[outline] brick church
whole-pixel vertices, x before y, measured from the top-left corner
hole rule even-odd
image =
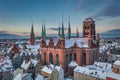
[[[83,22],[83,26],[82,37],[79,37],[79,33],[77,28],[76,33],[76,37],[74,38],[71,37],[71,27],[70,22],[69,20],[68,27],[68,35],[69,36],[65,37],[64,30],[64,24],[62,21],[62,25],[63,26],[59,27],[58,36],[58,38],[54,38],[46,39],[46,32],[45,25],[42,25],[42,31],[41,48],[41,61],[42,65],[52,64],[57,65],[62,65],[63,68],[65,73],[68,72],[70,62],[74,61],[75,62],[79,65],[81,66],[93,64],[95,60],[96,62],[97,60],[99,48],[99,34],[96,34],[95,25],[95,21],[91,18],[86,18]],[[30,37],[32,38],[36,37],[35,36],[33,32],[33,28],[32,27],[32,32]],[[34,44],[35,40],[34,39],[30,39],[30,43],[33,44]]]

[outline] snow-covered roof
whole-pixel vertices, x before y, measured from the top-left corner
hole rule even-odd
[[[25,77],[26,75],[27,77],[31,77],[29,75],[32,75],[28,73],[19,73],[19,74],[17,74],[17,76],[13,80],[23,80],[23,77]],[[47,79],[44,79],[44,77],[42,75],[39,75],[38,73],[36,77],[35,80],[47,80]],[[28,75],[28,76],[27,76]],[[27,79],[28,80],[28,79]],[[31,79],[30,80],[31,80]]]
[[[78,66],[78,65],[75,61],[71,61],[69,65],[69,66],[73,67],[71,66],[75,67],[73,66]]]
[[[37,80],[44,80],[44,76],[38,74],[36,78],[34,79]]]
[[[32,65],[33,63],[35,67],[36,66],[38,62],[37,60],[31,59]]]
[[[90,38],[72,38],[70,39],[65,39],[65,48],[69,48],[73,46],[75,42],[77,43],[78,47],[82,47],[80,48],[85,47],[85,48],[88,47],[88,39]],[[58,41],[58,38],[53,38],[54,46],[56,46]],[[46,39],[46,45],[49,45],[50,39]]]
[[[44,66],[41,71],[45,72],[49,74],[53,73],[52,72],[52,69],[50,67],[46,66]]]
[[[96,77],[104,79],[106,79],[106,77],[109,77],[114,78],[118,80],[120,75],[120,74],[115,74],[117,73],[112,72],[112,64],[108,63],[100,62],[95,62],[94,65],[90,65],[83,67],[78,66],[73,70],[76,72],[77,72],[85,74]]]
[[[0,66],[4,73],[8,68],[11,68],[12,66],[12,62],[8,56],[7,57],[1,56],[0,57]]]
[[[24,60],[21,66],[23,68],[26,70],[27,70],[31,62],[29,61],[27,64],[25,60]]]
[[[40,49],[41,48],[40,45],[27,45],[25,46],[29,49]]]
[[[8,47],[7,53],[9,54],[11,51],[13,47],[12,45],[9,49]]]
[[[112,78],[117,79],[115,80],[120,80],[120,74],[117,74],[113,72],[109,72],[109,74],[108,72],[106,76]]]
[[[120,60],[116,60],[114,63],[114,65],[120,66]]]
[[[63,80],[74,80],[71,78],[66,78]]]
[[[109,46],[108,45],[104,45],[99,47],[99,52],[102,53],[108,50]]]
[[[23,49],[23,45],[19,44],[18,47],[18,48]]]
[[[70,38],[72,39],[66,39],[65,42],[65,48],[70,48],[71,47],[76,43],[78,47],[82,48],[83,47],[87,48],[88,46],[88,39],[90,38],[76,38],[78,39],[74,38]]]
[[[90,17],[88,18],[87,18],[83,21],[86,22],[92,21],[94,20]]]
[[[15,44],[22,44],[26,42],[23,41],[16,41]]]
[[[27,70],[30,64],[31,63],[35,65],[33,66],[36,66],[38,62],[37,60],[31,59],[30,61],[26,63],[26,61],[24,60],[21,66],[23,68],[26,70]]]
[[[89,65],[85,67],[89,68],[93,68],[97,70],[104,71],[112,71],[112,64],[108,63],[100,62],[94,62],[94,65]]]
[[[85,67],[77,66],[74,70],[75,72],[79,72],[80,73],[85,74],[96,77],[103,79],[106,79],[106,77],[105,73],[104,73],[101,71],[96,70],[87,68]]]
[[[54,46],[56,46],[58,41],[58,38],[53,38]],[[46,45],[49,45],[50,39],[46,39]]]
[[[22,80],[22,74],[21,73],[17,74],[17,76],[13,79],[16,80]]]
[[[25,55],[32,55],[30,54],[37,55],[39,53],[38,50],[39,49],[32,49],[28,50],[30,49],[24,49],[26,50],[21,50],[20,52],[20,56],[22,56],[24,52]]]
[[[54,69],[55,69],[59,72],[62,68],[60,64],[60,66],[55,65],[57,66],[52,65],[54,64],[49,64],[51,65],[45,66],[43,67],[41,71],[46,72],[46,73],[51,74]]]

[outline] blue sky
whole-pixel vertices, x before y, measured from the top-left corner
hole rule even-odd
[[[83,23],[82,23],[84,19],[88,17],[92,17],[95,20],[96,24],[96,28],[98,33],[104,32],[108,30],[115,29],[120,29],[120,5],[120,0],[0,0],[0,31],[4,33],[9,33],[21,35],[28,35],[30,32],[32,22],[33,22],[36,35],[40,35],[41,33],[42,19],[45,19],[46,26],[48,34],[53,33],[57,33],[57,31],[55,30],[51,30],[51,28],[58,28],[59,24],[61,25],[62,17],[62,13],[63,15],[64,27],[68,27],[69,16],[70,16],[71,26],[73,34],[75,32],[77,27],[78,27],[79,31],[82,32],[82,27]]]

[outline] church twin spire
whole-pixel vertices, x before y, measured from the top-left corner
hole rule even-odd
[[[46,38],[46,26],[44,21],[44,25],[42,20],[42,22],[42,38]]]
[[[62,20],[62,27],[61,29],[59,24],[58,35],[58,37],[63,38],[65,37],[64,30],[64,24]]]
[[[59,24],[58,37],[63,38],[65,38],[64,27],[64,23],[62,19],[62,27],[60,29],[60,24]],[[46,38],[46,29],[45,20],[43,24],[43,20],[42,22],[42,29],[41,36],[42,38]],[[68,39],[72,38],[71,37],[71,26],[70,21],[69,19],[68,28]],[[33,22],[32,24],[31,31],[31,35],[34,36],[36,35],[34,35]],[[79,37],[79,33],[77,29],[76,32],[76,37]]]

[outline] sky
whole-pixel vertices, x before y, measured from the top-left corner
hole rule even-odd
[[[71,29],[73,33],[75,33],[77,27],[79,30],[79,32],[82,32],[82,28],[84,19],[90,17],[92,17],[95,22],[96,28],[97,33],[101,33],[109,30],[116,29],[120,29],[120,0],[0,0],[0,34],[5,33],[15,34],[20,35],[29,35],[31,30],[31,26],[32,22],[34,26],[34,31],[36,35],[41,35],[41,32],[42,22],[44,22],[46,26],[47,30],[47,34],[58,33],[57,30],[57,29],[60,24],[60,27],[63,20],[64,24],[64,28],[68,28],[68,23],[70,19],[71,25]],[[65,30],[65,33],[67,33],[67,30]]]

